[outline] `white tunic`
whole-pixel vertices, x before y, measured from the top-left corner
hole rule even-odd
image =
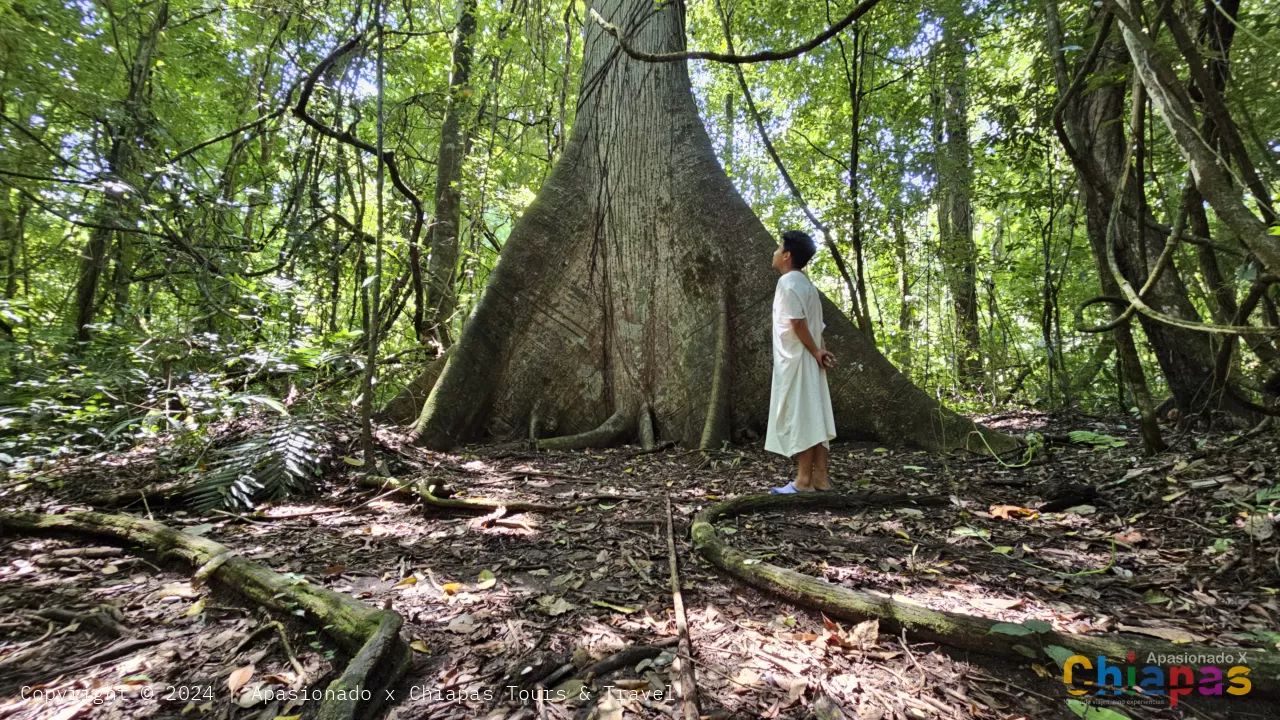
[[[835,426],[826,372],[806,349],[792,329],[790,320],[803,318],[817,347],[823,349],[823,323],[820,293],[803,272],[793,270],[779,277],[774,297],[772,315],[773,372],[770,404],[765,449],[789,457],[820,444],[829,446],[829,441],[836,437]]]

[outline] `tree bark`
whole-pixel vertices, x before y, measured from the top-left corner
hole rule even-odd
[[[466,144],[461,119],[471,92],[469,87],[475,27],[476,0],[459,0],[460,13],[453,52],[449,93],[438,153],[435,195],[435,221],[429,230],[427,242],[430,252],[427,288],[428,307],[425,321],[415,318],[421,340],[424,331],[432,333],[442,348],[446,348],[452,343],[449,329],[457,303],[455,286],[458,261],[461,208],[461,170]],[[415,293],[421,296],[421,290],[415,286]]]
[[[2,187],[0,191],[0,249],[4,254],[0,259],[0,273],[3,277],[3,299],[12,299],[16,291],[21,239],[21,227],[13,210],[11,193],[8,187]]]
[[[862,32],[859,22],[853,25],[854,59],[850,62],[842,39],[838,35],[836,39],[842,57],[851,104],[850,118],[849,189],[852,212],[851,238],[854,251],[856,290],[852,306],[859,328],[875,343],[874,325],[871,318],[866,280],[866,255],[864,251],[864,232],[862,210],[859,196],[862,102],[865,96],[866,48],[867,34]]]
[[[1274,213],[1267,201],[1270,195],[1247,153],[1223,102],[1230,74],[1229,60],[1239,9],[1239,0],[1223,0],[1220,12],[1215,0],[1205,0],[1196,36],[1207,46],[1203,54],[1192,43],[1179,16],[1170,11],[1166,13],[1173,35],[1189,65],[1195,66],[1188,89],[1189,95],[1205,109],[1200,135],[1219,152],[1236,159],[1236,164],[1255,196],[1265,219],[1274,221]],[[1231,324],[1238,309],[1234,282],[1223,274],[1215,249],[1209,245],[1199,245],[1196,249],[1201,274],[1213,300],[1210,306],[1215,323]],[[1193,232],[1204,237],[1212,237],[1202,196],[1192,183],[1184,192],[1183,211],[1188,213],[1189,224]],[[1272,365],[1280,364],[1280,354],[1266,337],[1257,336],[1243,339],[1260,359]],[[1206,59],[1203,67],[1200,55]]]
[[[915,301],[911,294],[913,283],[910,278],[909,252],[908,241],[903,224],[901,212],[895,209],[890,211],[892,227],[894,232],[897,267],[898,292],[900,300],[897,334],[894,344],[894,362],[904,371],[911,369],[913,356],[911,342],[918,324],[915,313]]]
[[[423,444],[440,450],[483,434],[506,437],[521,434],[536,406],[566,436],[607,429],[613,440],[635,435],[637,409],[649,406],[658,436],[690,446],[699,444],[712,403],[720,298],[728,297],[727,379],[732,399],[728,420],[734,439],[758,438],[765,430],[771,382],[770,305],[777,277],[767,264],[776,243],[735,190],[718,163],[693,99],[684,63],[647,64],[628,57],[597,24],[587,24],[578,116],[565,152],[508,239],[481,298],[415,425]],[[980,431],[997,453],[1017,448],[1015,439],[986,430],[943,408],[899,373],[831,302],[824,298],[825,343],[842,361],[828,374],[839,433],[934,449],[967,448],[986,451]],[[685,44],[683,8],[677,3],[656,8],[647,0],[595,0],[592,7],[618,24],[631,46],[649,52],[681,51]],[[618,422],[631,423],[624,433],[612,434]]]
[[[947,285],[951,296],[956,338],[956,374],[962,385],[973,388],[982,381],[982,367],[976,284],[976,248],[973,237],[971,196],[972,166],[968,121],[967,35],[962,29],[963,16],[957,17],[962,12],[958,7],[943,14],[941,54],[943,89],[942,123],[945,134],[943,145],[938,150],[938,216],[939,238]]]
[[[380,422],[404,425],[415,421],[440,375],[451,351],[452,347],[438,357],[434,358],[416,377],[384,406],[375,417]]]

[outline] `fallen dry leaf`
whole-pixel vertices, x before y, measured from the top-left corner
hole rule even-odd
[[[252,663],[233,671],[228,678],[227,682],[229,690],[233,695],[250,680],[254,672],[254,666]]]
[[[979,609],[993,611],[1014,609],[1022,605],[1024,600],[1018,599],[990,598],[974,598],[969,600],[970,604]]]
[[[991,517],[1000,519],[1013,520],[1022,517],[1033,519],[1039,517],[1039,513],[1033,510],[1019,506],[1009,505],[992,505],[990,508]]]
[[[445,628],[448,631],[463,634],[468,634],[474,631],[477,627],[471,615],[464,613],[454,618]]]
[[[1114,537],[1117,542],[1133,545],[1144,542],[1148,539],[1140,532],[1136,531],[1131,531],[1129,532],[1117,533]]]
[[[851,632],[852,640],[859,649],[867,649],[876,646],[879,633],[879,623],[878,619],[872,619],[862,622],[855,626]]]

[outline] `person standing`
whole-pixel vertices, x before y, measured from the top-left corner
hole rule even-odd
[[[771,264],[780,274],[773,303],[772,317],[773,374],[765,450],[797,459],[798,466],[796,478],[783,487],[770,490],[776,494],[831,490],[828,471],[829,445],[836,433],[826,370],[835,366],[836,357],[823,346],[822,336],[824,327],[820,294],[803,270],[816,253],[816,245],[810,236],[800,230],[784,232]]]

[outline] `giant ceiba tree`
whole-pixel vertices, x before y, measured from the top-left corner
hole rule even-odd
[[[477,306],[447,358],[414,426],[422,444],[439,450],[476,437],[533,437],[544,449],[600,446],[653,436],[703,448],[760,435],[766,425],[771,379],[771,304],[777,275],[769,265],[775,240],[736,191],[718,161],[695,104],[685,62],[649,63],[630,58],[600,26],[587,22],[578,110],[570,141],[544,186],[511,232]],[[839,434],[933,449],[1011,450],[1017,440],[982,428],[943,407],[894,368],[836,306],[824,299],[825,343],[841,360],[829,376]],[[680,2],[657,5],[650,0],[594,0],[592,9],[616,26],[629,48],[652,53],[677,52],[685,48],[684,9]]]

